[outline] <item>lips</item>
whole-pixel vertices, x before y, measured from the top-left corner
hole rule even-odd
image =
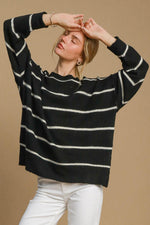
[[[59,42],[58,45],[59,47],[59,45],[64,49],[63,45]]]

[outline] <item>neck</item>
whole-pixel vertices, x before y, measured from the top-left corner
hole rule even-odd
[[[63,76],[65,76],[69,74],[70,74],[75,77],[76,77],[75,73],[75,69],[74,62],[69,62],[71,63],[65,62],[67,63],[63,62],[62,62],[59,60],[57,65],[54,71],[55,72]]]

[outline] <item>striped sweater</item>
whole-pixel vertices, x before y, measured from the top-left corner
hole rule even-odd
[[[143,82],[148,69],[149,65],[133,47],[127,44],[117,36],[115,36],[116,40],[108,49],[121,60],[122,68],[115,73],[105,77],[98,76],[94,78],[90,78],[85,76],[80,80],[70,74],[63,76],[57,73],[44,70],[32,59],[30,51],[25,40],[33,30],[48,27],[43,23],[42,14],[48,12],[37,12],[39,13],[29,14],[5,20],[3,24],[4,35],[6,47],[15,81],[17,85],[22,105],[22,115],[20,131],[20,142],[19,165],[23,165],[27,171],[31,172],[39,176],[63,182],[100,184],[106,187],[108,186],[112,155],[115,120],[117,112],[133,97],[140,87]]]

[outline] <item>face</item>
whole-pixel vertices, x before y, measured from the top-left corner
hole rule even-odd
[[[61,35],[57,44],[55,49],[55,53],[61,57],[62,58],[70,61],[74,60],[76,62],[80,57],[83,50],[84,43],[85,37],[84,33],[81,31],[70,31],[66,29],[62,35]],[[58,45],[58,43],[60,43],[63,45],[63,49],[62,47]]]

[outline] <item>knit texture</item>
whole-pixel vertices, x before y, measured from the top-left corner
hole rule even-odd
[[[42,15],[48,12],[40,12],[38,13],[30,14],[5,20],[3,25],[5,42],[15,81],[17,85],[22,105],[22,115],[20,131],[20,146],[19,165],[24,165],[26,170],[39,176],[64,182],[100,184],[106,187],[108,186],[113,145],[113,139],[116,114],[133,97],[140,87],[143,82],[148,69],[149,65],[132,46],[127,44],[117,36],[115,36],[116,40],[108,49],[121,60],[122,68],[115,73],[105,77],[101,77],[91,78],[84,76],[81,81],[70,74],[63,76],[57,73],[44,70],[32,59],[30,51],[25,40],[34,29],[47,28],[42,19]]]

